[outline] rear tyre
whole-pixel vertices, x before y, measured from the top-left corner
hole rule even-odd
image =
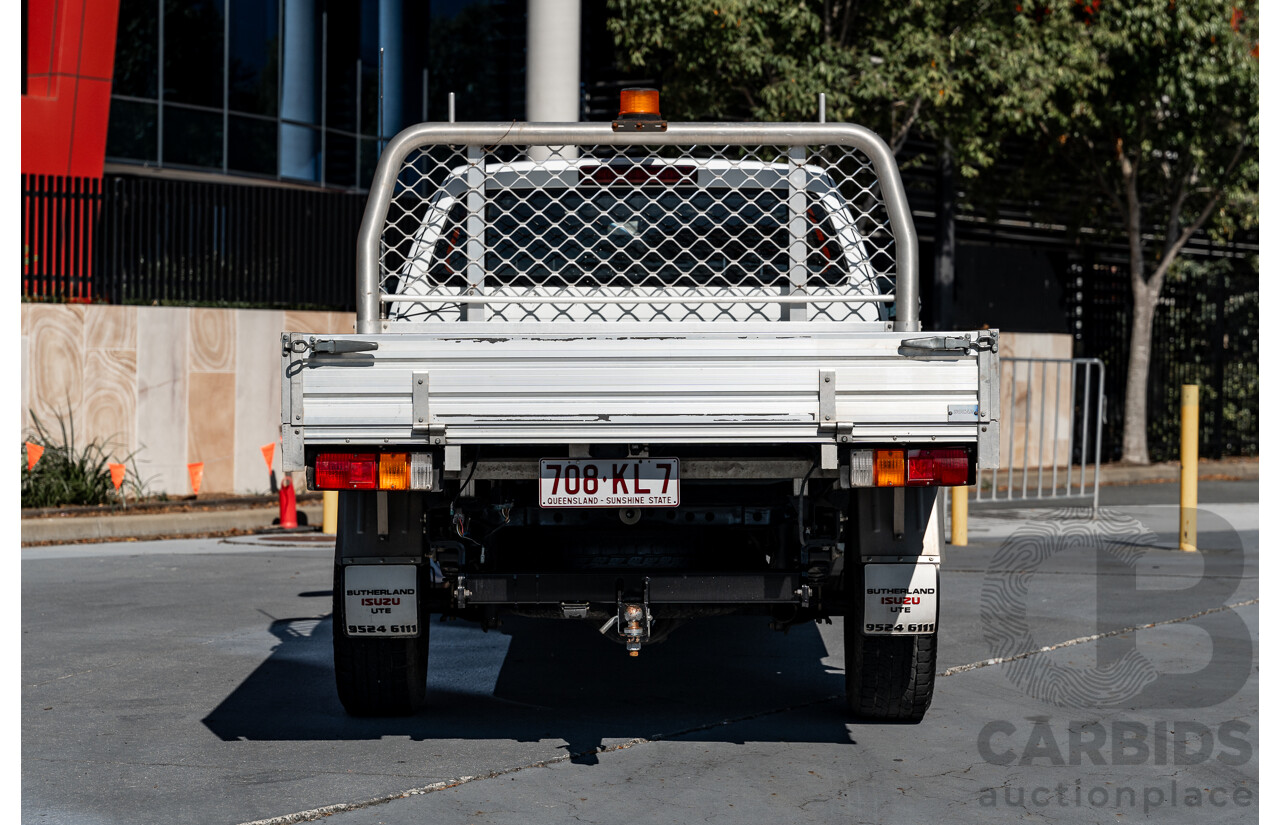
[[[423,599],[419,598],[419,637],[410,639],[364,638],[349,638],[345,631],[344,600],[342,596],[342,567],[335,565],[333,625],[334,661],[338,697],[348,714],[359,717],[411,716],[425,704],[429,646],[429,615],[424,612]]]
[[[846,695],[850,710],[855,717],[863,720],[917,723],[922,720],[932,701],[937,657],[937,633],[915,636],[868,636],[863,634],[863,564],[855,563],[849,571],[854,585],[846,589],[851,603],[846,612],[844,638],[846,670]]]

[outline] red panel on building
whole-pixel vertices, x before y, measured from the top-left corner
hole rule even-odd
[[[21,169],[23,173],[85,177],[102,177],[106,132],[110,103],[110,89],[120,0],[30,0],[28,7],[27,50],[28,93],[22,97],[22,148]]]

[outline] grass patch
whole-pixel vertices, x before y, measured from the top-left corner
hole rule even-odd
[[[56,416],[56,433],[31,411],[33,427],[25,440],[43,447],[45,451],[33,469],[28,470],[25,449],[21,449],[21,507],[32,508],[114,504],[123,506],[128,497],[137,500],[146,495],[146,483],[139,477],[132,453],[119,462],[127,467],[119,495],[115,490],[110,476],[111,451],[114,443],[91,440],[77,445],[73,417],[69,414]]]

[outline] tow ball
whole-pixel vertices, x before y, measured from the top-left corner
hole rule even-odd
[[[617,597],[617,614],[613,616],[599,629],[603,635],[615,626],[630,656],[634,657],[638,656],[642,645],[650,639],[653,618],[648,602],[649,581],[646,577],[644,590],[641,600],[637,602],[633,598],[627,599],[620,590]]]

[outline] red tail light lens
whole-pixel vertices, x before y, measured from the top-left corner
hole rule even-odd
[[[906,485],[910,486],[963,486],[968,483],[969,473],[969,457],[964,449],[921,449],[907,451]]]
[[[321,454],[316,457],[315,474],[315,482],[318,489],[378,489],[378,454]]]

